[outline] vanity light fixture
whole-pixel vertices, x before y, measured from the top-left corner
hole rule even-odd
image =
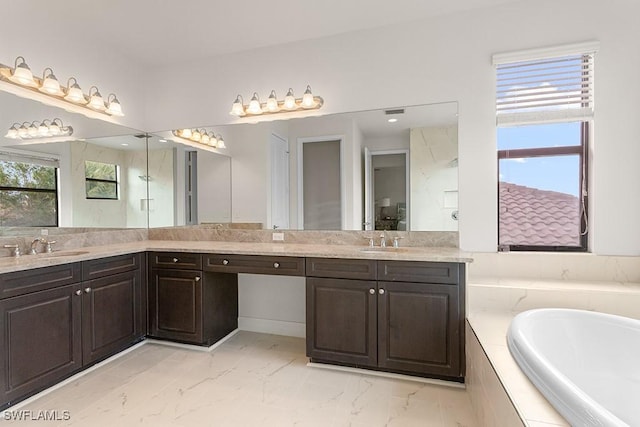
[[[46,119],[41,122],[36,121],[30,122],[25,122],[22,124],[16,123],[10,128],[5,136],[6,138],[15,139],[26,139],[43,138],[69,136],[73,134],[73,128],[70,126],[65,126],[59,117],[52,120]]]
[[[45,102],[42,97],[38,98],[34,93],[40,93],[60,101],[65,101],[75,105],[86,108],[92,111],[113,116],[124,116],[121,105],[114,93],[110,94],[105,101],[96,86],[91,86],[89,94],[85,95],[74,77],[69,78],[66,87],[61,86],[52,69],[48,67],[42,72],[42,78],[35,77],[23,57],[19,55],[16,59],[13,67],[0,64],[0,81],[8,83],[26,90],[25,95],[32,94],[30,98]]]
[[[194,142],[213,148],[226,148],[224,141],[221,135],[216,136],[213,131],[209,132],[204,129],[179,129],[171,131],[174,136],[187,140]]]
[[[278,101],[274,90],[272,90],[266,102],[261,104],[258,94],[254,93],[248,105],[244,105],[242,96],[238,95],[232,106],[230,114],[240,117],[257,115],[309,110],[321,108],[324,102],[322,97],[314,96],[308,84],[302,98],[295,98],[292,88],[289,89],[283,101]]]

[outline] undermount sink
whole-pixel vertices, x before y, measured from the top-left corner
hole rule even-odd
[[[365,247],[360,250],[361,252],[368,253],[390,253],[405,252],[409,249],[406,248],[392,247]]]
[[[76,256],[85,255],[89,253],[89,251],[83,250],[79,250],[75,251],[63,251],[47,253],[40,254],[42,258],[43,257],[46,258],[53,257],[57,257]]]

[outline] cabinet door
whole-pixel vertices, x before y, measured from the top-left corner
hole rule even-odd
[[[154,337],[199,344],[203,342],[202,281],[201,272],[191,271],[152,269],[149,286],[150,334]]]
[[[377,360],[376,313],[376,281],[317,278],[306,278],[306,303],[307,355],[314,360],[340,363],[359,366],[376,366]]]
[[[82,330],[83,340],[83,363],[88,364],[112,355],[127,347],[142,337],[141,279],[139,269],[123,273],[83,282]]]
[[[378,363],[380,368],[449,377],[461,377],[460,342],[460,326],[458,310],[458,286],[437,284],[419,283],[378,282]]]
[[[0,406],[18,398],[30,395],[53,384],[81,368],[82,361],[81,344],[81,295],[78,285],[68,285],[62,287],[7,299],[0,301]]]

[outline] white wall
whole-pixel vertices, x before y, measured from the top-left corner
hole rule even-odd
[[[204,60],[185,69],[179,64],[152,72],[147,82],[150,87],[163,88],[147,97],[148,129],[164,129],[202,123],[230,123],[229,108],[237,93],[283,91],[290,86],[301,91],[308,82],[325,100],[324,113],[340,112],[447,101],[459,101],[460,229],[461,248],[474,251],[495,251],[497,244],[497,210],[494,95],[495,73],[490,61],[492,53],[597,39],[602,45],[596,59],[596,116],[591,193],[592,250],[601,254],[640,254],[640,194],[638,187],[640,172],[635,163],[640,157],[638,107],[634,100],[640,93],[640,51],[637,47],[640,31],[635,20],[640,14],[640,2],[628,0],[571,0],[561,1],[545,0],[534,2],[520,2],[489,9],[438,17],[413,23],[261,49]],[[305,64],[289,67],[262,67],[256,73],[255,64]],[[188,94],[202,93],[197,99]],[[210,104],[211,99],[223,101]]]

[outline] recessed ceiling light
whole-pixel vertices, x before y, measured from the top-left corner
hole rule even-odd
[[[121,146],[127,146],[130,144],[126,143],[121,143]]]
[[[168,141],[165,139],[159,139],[159,142],[164,143]]]
[[[394,123],[398,121],[398,119],[396,118],[392,118],[388,119],[388,122],[390,123]]]

